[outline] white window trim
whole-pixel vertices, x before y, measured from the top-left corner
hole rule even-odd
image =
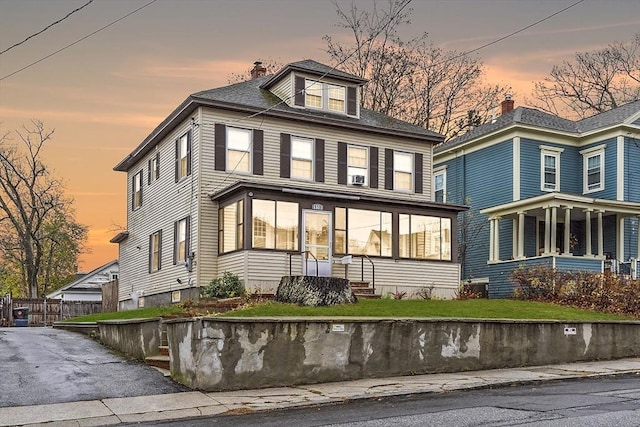
[[[394,158],[393,169],[393,187],[394,191],[406,193],[411,193],[414,191],[415,179],[415,162],[414,153],[399,151],[394,150],[393,154]],[[407,155],[411,158],[410,163],[411,167],[410,174],[410,189],[398,189],[395,177],[397,171],[398,172],[409,173],[406,171],[397,169],[397,163],[395,158],[396,154]]]
[[[370,173],[369,166],[369,156],[370,151],[368,146],[364,146],[353,144],[347,144],[347,156],[346,160],[347,164],[347,185],[353,185],[352,182],[351,175],[349,175],[349,168],[351,167],[356,168],[365,169],[365,183],[361,186],[368,186],[369,184]],[[349,163],[349,148],[364,149],[366,152],[365,167],[363,168],[356,166],[351,166]]]
[[[541,145],[539,147],[541,151],[540,162],[541,179],[540,183],[540,187],[541,191],[550,192],[560,192],[560,187],[561,153],[565,150],[562,148]],[[555,157],[555,175],[556,179],[554,188],[547,188],[545,185],[545,156]]]
[[[606,144],[604,144],[583,150],[579,152],[583,157],[583,194],[586,194],[605,190],[605,154]],[[600,156],[600,183],[598,187],[590,189],[588,187],[588,159],[596,156]]]
[[[443,185],[442,189],[443,193],[443,199],[442,203],[446,203],[447,199],[447,185],[446,181],[447,175],[447,167],[446,165],[434,169],[433,174],[433,189],[432,196],[434,203],[436,200],[436,190],[437,190],[435,185],[436,181],[436,175],[443,175]]]
[[[189,165],[189,134],[188,132],[178,138],[178,157],[177,161],[178,165],[178,182],[188,177]],[[183,158],[187,158],[183,169],[182,160]],[[183,150],[183,138],[184,140],[184,153]]]
[[[314,182],[315,174],[315,142],[314,138],[310,138],[291,135],[291,142],[290,165],[290,175],[291,179],[309,182]],[[311,162],[311,176],[308,178],[298,176],[294,176],[294,169],[293,164],[294,160],[302,160]],[[293,147],[296,140],[301,141],[310,142],[311,150],[311,159],[304,158],[298,157],[294,157],[294,151]]]
[[[133,192],[132,196],[133,200],[132,206],[132,210],[137,210],[141,208],[142,204],[142,196],[143,186],[144,180],[143,171],[142,169],[134,175],[133,180]],[[140,193],[140,198],[139,203],[136,204],[136,194]],[[136,185],[139,185],[139,187],[136,191]]]
[[[241,174],[251,174],[253,169],[252,159],[253,155],[253,131],[250,129],[236,127],[226,126],[226,145],[225,149],[226,167],[226,171],[229,172]],[[238,170],[237,165],[233,165],[229,164],[229,150],[239,152],[242,150],[234,149],[230,149],[229,144],[230,139],[229,134],[230,130],[237,130],[248,133],[249,137],[248,149],[244,152],[248,159],[248,170]]]

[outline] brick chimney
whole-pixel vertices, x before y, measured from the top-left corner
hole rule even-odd
[[[501,104],[502,110],[501,114],[503,115],[513,110],[514,108],[514,102],[511,97],[512,97],[512,95],[508,93],[505,96],[505,100],[503,100]]]
[[[251,70],[250,75],[251,73],[251,79],[253,79],[267,75],[266,74],[266,69],[263,65],[262,67],[262,62],[258,61],[254,62],[254,68]]]

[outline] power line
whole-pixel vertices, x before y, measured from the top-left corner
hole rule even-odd
[[[142,6],[102,27],[66,46],[26,66],[0,78],[0,82],[39,63],[67,49],[100,32],[119,22],[141,10],[152,4],[158,0],[151,0],[151,1]]]
[[[40,31],[29,36],[22,41],[15,44],[0,52],[0,56],[1,55],[14,48],[23,44],[28,41],[28,40],[41,34],[50,28],[59,23],[65,20],[73,14],[81,10],[93,2],[93,0],[90,0],[82,6],[70,12],[62,18],[50,24]]]

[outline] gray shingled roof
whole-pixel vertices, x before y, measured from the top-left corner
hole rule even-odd
[[[433,153],[439,153],[474,139],[516,124],[528,125],[557,131],[577,134],[611,126],[622,123],[640,111],[640,101],[635,101],[614,109],[577,121],[570,120],[532,108],[524,107],[519,107],[497,118],[495,122],[486,124],[478,127],[461,136],[448,141],[436,148]]]
[[[262,86],[264,88],[268,88],[275,83],[284,75],[292,71],[302,71],[319,77],[324,76],[331,77],[355,83],[361,85],[367,82],[368,80],[339,70],[335,68],[320,63],[313,60],[308,59],[288,64],[272,76],[269,76]]]
[[[239,107],[245,107],[253,109],[266,110],[276,113],[288,113],[298,115],[302,121],[306,118],[313,119],[328,119],[335,123],[341,123],[345,125],[357,125],[370,127],[374,130],[391,130],[409,133],[419,136],[426,136],[441,139],[442,135],[418,126],[413,125],[364,108],[360,108],[360,118],[328,113],[316,110],[310,110],[291,107],[266,89],[261,89],[261,85],[272,76],[267,76],[219,88],[198,92],[192,95],[195,100],[213,101]]]

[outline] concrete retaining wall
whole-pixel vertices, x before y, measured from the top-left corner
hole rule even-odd
[[[538,365],[640,356],[640,322],[579,322],[484,320],[402,319],[322,319],[296,318],[274,319],[204,318],[200,319],[175,319],[167,322],[172,378],[192,388],[212,391],[281,386],[379,377]]]
[[[110,320],[97,322],[100,333],[100,340],[105,345],[129,356],[143,361],[145,357],[158,355],[161,342],[161,318],[146,319]]]

